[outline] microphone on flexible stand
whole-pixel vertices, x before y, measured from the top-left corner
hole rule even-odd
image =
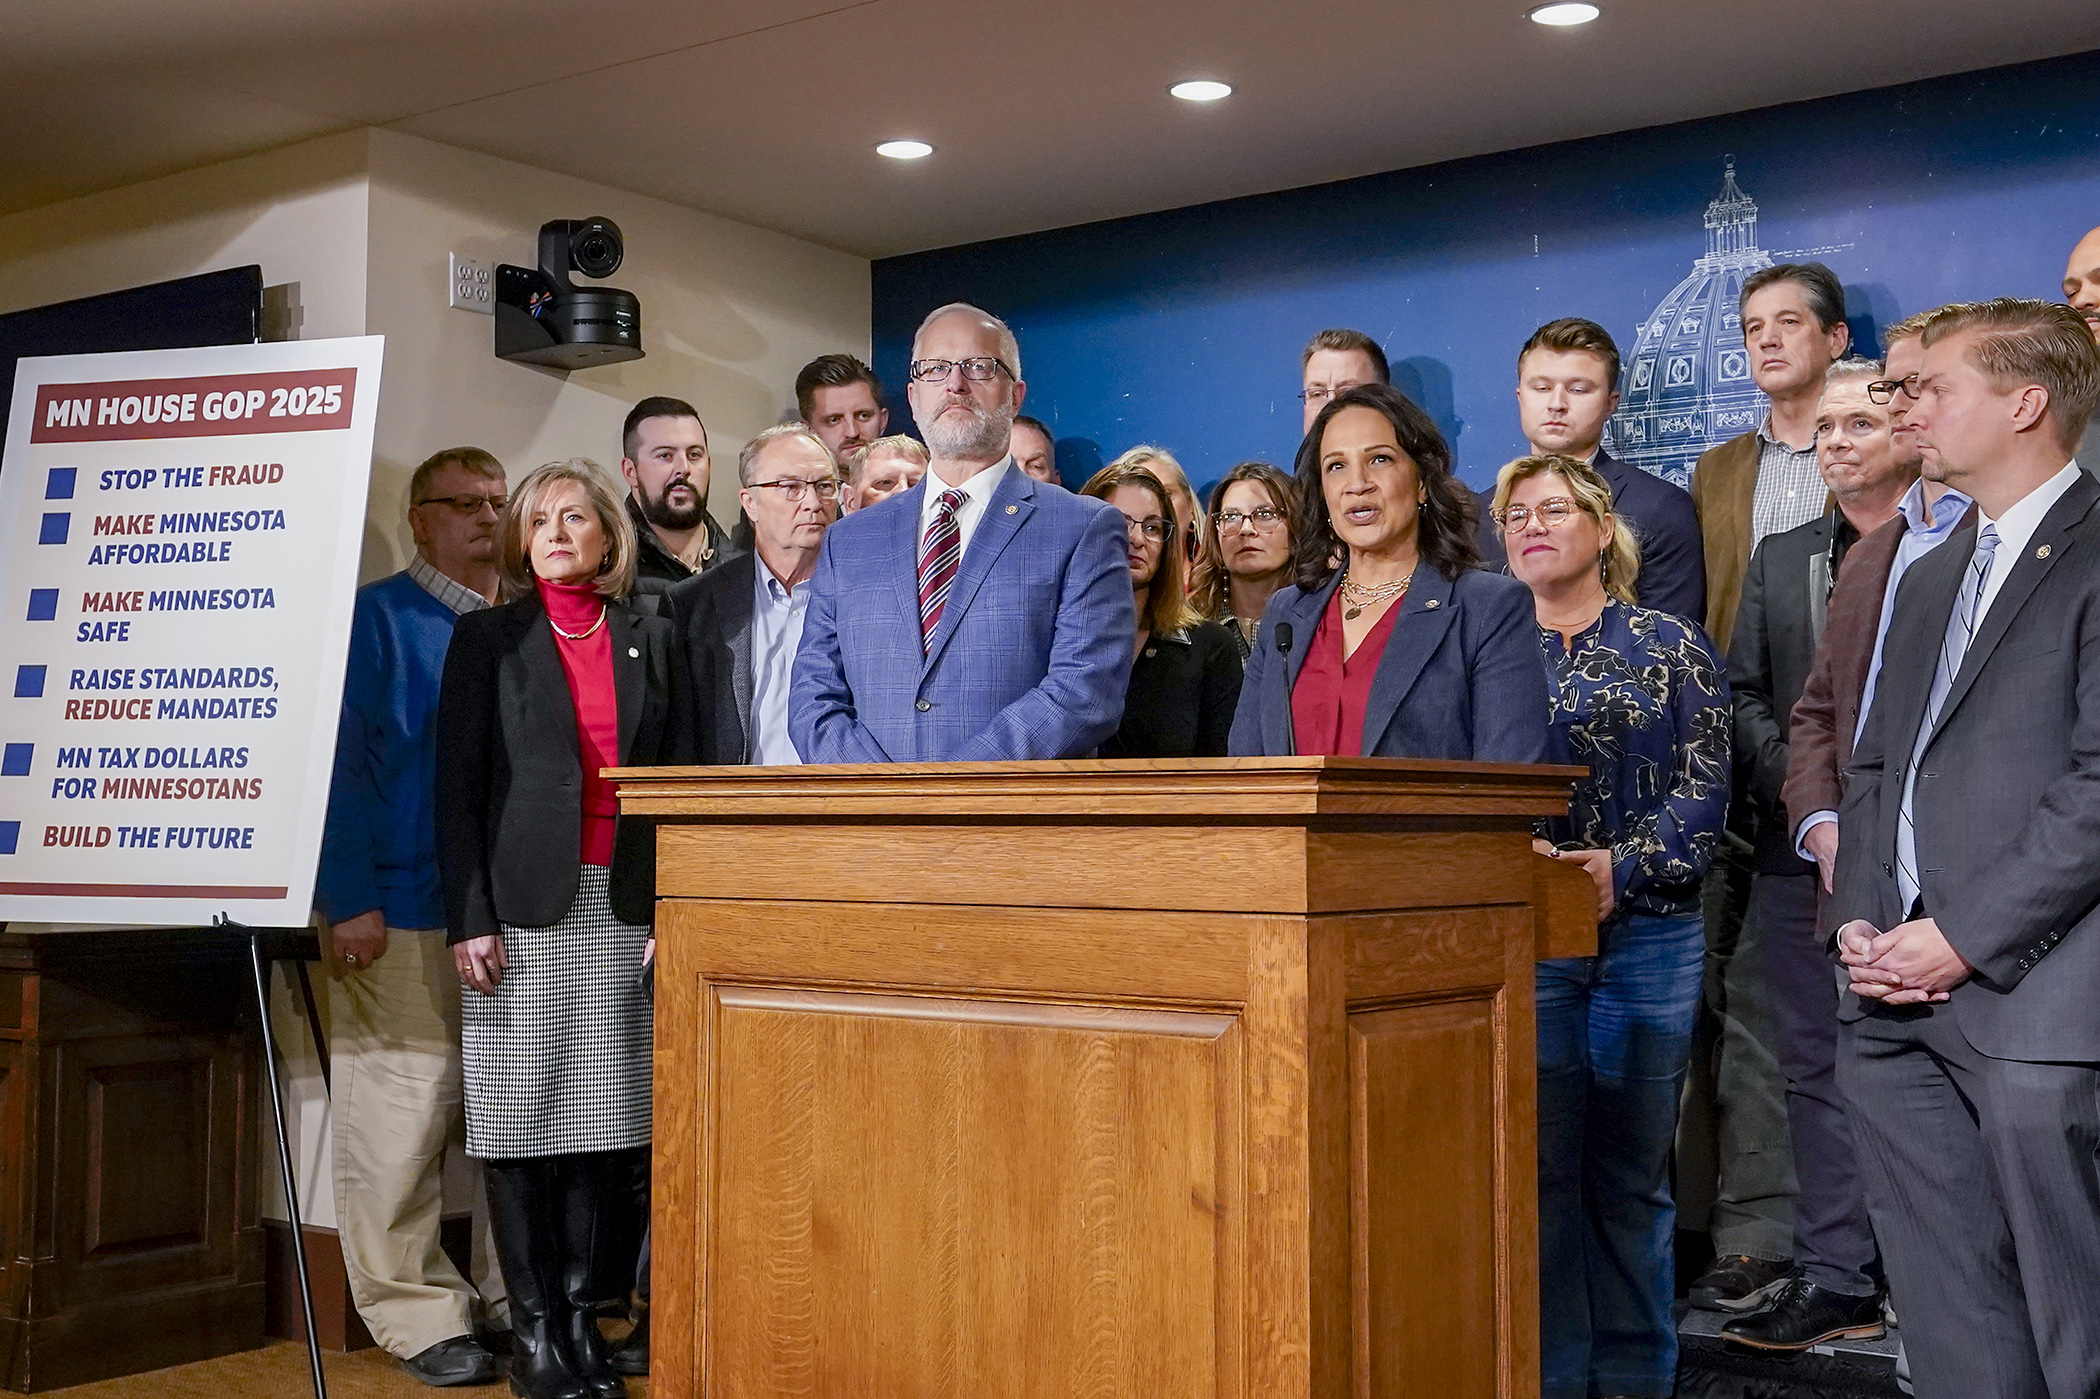
[[[1292,647],[1293,639],[1293,629],[1289,623],[1278,622],[1274,628],[1277,652],[1282,655],[1288,655]]]

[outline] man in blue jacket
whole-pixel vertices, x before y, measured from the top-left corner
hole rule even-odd
[[[1136,622],[1124,517],[1107,503],[1049,488],[1014,467],[1010,428],[1025,396],[1018,345],[1002,320],[959,302],[932,312],[915,335],[907,395],[932,460],[919,486],[842,519],[824,535],[790,695],[790,731],[797,751],[811,763],[1053,759],[1089,755],[1118,728],[1132,663]]]
[[[479,1294],[440,1249],[441,1171],[447,1140],[462,1111],[458,979],[445,945],[445,912],[434,843],[435,716],[441,675],[457,615],[487,606],[496,589],[494,531],[508,492],[501,464],[486,451],[466,446],[437,453],[411,479],[408,515],[417,551],[406,570],[362,588],[356,600],[335,763],[316,891],[318,909],[330,926],[333,1168],[340,1240],[354,1300],[374,1339],[419,1379],[434,1386],[493,1382],[498,1364],[474,1333],[506,1308],[499,1275],[491,1265]]]

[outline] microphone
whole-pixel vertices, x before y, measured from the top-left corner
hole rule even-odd
[[[1293,628],[1289,623],[1278,622],[1274,628],[1277,652],[1282,655],[1288,655],[1292,647],[1293,639]]]

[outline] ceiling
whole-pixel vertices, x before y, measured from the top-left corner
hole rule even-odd
[[[1548,30],[1523,18],[1531,0],[1174,0],[739,0],[734,4],[663,0],[182,0],[0,0],[0,213],[359,126],[378,125],[650,195],[872,257],[1051,228],[2100,47],[2100,3],[2073,0],[1603,0],[1604,18],[1577,30]],[[1167,84],[1198,75],[1231,81],[1236,95],[1206,108],[1170,99]],[[877,158],[874,143],[903,135],[931,141],[937,153],[914,164]]]

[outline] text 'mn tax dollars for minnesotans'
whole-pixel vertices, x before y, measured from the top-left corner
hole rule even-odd
[[[252,926],[300,926],[307,921],[324,819],[362,538],[383,341],[370,338],[20,360],[0,475],[0,920],[202,926],[221,913]]]

